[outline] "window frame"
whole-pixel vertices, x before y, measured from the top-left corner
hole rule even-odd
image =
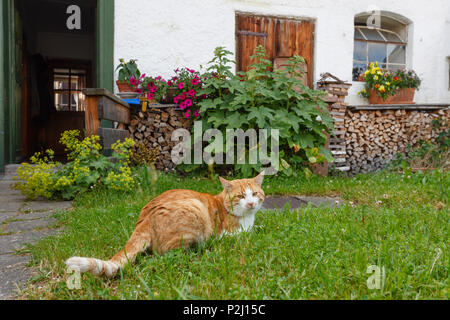
[[[64,92],[68,91],[69,99],[69,110],[71,111],[70,105],[72,105],[71,96],[71,92],[77,92],[81,91],[72,89],[71,82],[71,70],[84,70],[86,79],[86,88],[92,87],[92,69],[90,61],[66,60],[52,60],[49,64],[50,68],[52,84],[51,92],[54,100],[55,94],[59,92]],[[54,88],[55,76],[59,74],[54,69],[69,69],[69,88],[60,90]],[[65,111],[57,111],[60,112],[67,112]],[[83,110],[78,112],[84,112]]]
[[[356,39],[354,35],[354,42],[359,42],[366,43],[366,61],[358,60],[354,60],[355,49],[355,45],[354,43],[353,56],[353,69],[355,64],[365,64],[366,66],[371,62],[375,61],[369,61],[369,43],[378,43],[386,45],[386,63],[380,62],[378,64],[385,64],[387,69],[392,66],[406,67],[407,63],[407,40],[402,39],[402,37],[396,32],[386,29],[355,25],[354,28],[355,32],[358,31],[362,35],[364,39]],[[405,46],[405,63],[390,63],[389,61],[388,46],[389,44],[401,46]],[[365,33],[360,29],[365,29],[372,30],[376,31],[383,40],[372,40],[368,39]],[[401,40],[404,41],[394,41],[386,39],[382,32],[390,33],[393,34]],[[363,82],[359,80],[354,80],[352,81]]]

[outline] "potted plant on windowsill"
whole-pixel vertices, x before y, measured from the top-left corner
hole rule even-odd
[[[357,93],[368,99],[370,104],[414,104],[414,100],[415,90],[419,88],[421,83],[421,80],[413,70],[399,70],[395,72],[380,69],[377,62],[376,64],[371,63],[363,75],[363,79],[365,82],[365,87],[361,92]]]
[[[120,59],[120,64],[117,66],[116,71],[119,70],[118,79],[116,83],[120,92],[138,92],[138,86],[142,77],[135,60],[131,59],[128,63],[124,59]]]

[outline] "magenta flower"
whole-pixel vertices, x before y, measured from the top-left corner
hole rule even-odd
[[[159,81],[160,79],[161,81],[161,78],[163,77],[159,76],[155,79]]]
[[[186,98],[186,92],[184,92],[181,96],[181,100],[185,100]]]
[[[141,80],[146,77],[146,74],[142,74],[140,78],[140,80]]]
[[[173,84],[173,82],[172,81],[168,81],[167,83],[169,87],[170,85],[170,88]]]
[[[196,78],[195,78],[191,80],[192,85],[195,86],[200,84],[200,80]]]
[[[199,117],[200,117],[199,109],[198,111],[197,109],[194,115],[196,115],[194,116],[198,118]]]
[[[140,88],[137,88],[136,91],[136,93],[142,94],[143,92],[144,91]]]
[[[179,107],[181,108],[179,109],[186,109],[187,108],[186,101],[185,101],[181,103]]]
[[[187,99],[185,102],[187,107],[193,106],[191,105],[193,104],[191,99]]]
[[[188,93],[188,94],[190,97],[194,97],[196,95],[196,91],[193,89],[191,89]]]
[[[174,98],[174,103],[177,104],[179,103],[181,97],[179,95]]]
[[[151,87],[149,89],[151,93],[156,93],[157,91],[157,87],[155,86]]]
[[[130,81],[129,79],[130,83],[132,86],[136,86],[138,83],[135,77],[134,78],[134,74],[130,79]]]
[[[195,70],[187,68],[185,69],[192,74],[195,73]]]
[[[154,98],[154,94],[152,93],[148,93],[147,97],[149,101],[150,100],[153,100]]]
[[[188,110],[185,114],[186,119],[187,118],[190,118],[190,112],[192,111]]]
[[[178,87],[181,91],[184,87],[184,82],[182,82],[178,84]]]

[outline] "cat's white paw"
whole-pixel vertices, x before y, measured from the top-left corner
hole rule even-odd
[[[89,260],[88,258],[78,257],[73,257],[66,260],[65,264],[70,268],[74,270],[77,270],[82,273],[84,272],[88,272],[90,268]]]

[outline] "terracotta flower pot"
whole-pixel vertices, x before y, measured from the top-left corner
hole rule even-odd
[[[136,92],[137,90],[137,88],[132,87],[128,82],[124,82],[116,81],[117,86],[119,90],[119,92]]]
[[[379,96],[375,90],[371,89],[370,92],[370,96],[368,99],[370,104],[415,104],[414,99],[415,92],[415,88],[407,88],[403,89],[399,89],[395,95],[393,96],[388,96],[385,101],[383,98]]]

